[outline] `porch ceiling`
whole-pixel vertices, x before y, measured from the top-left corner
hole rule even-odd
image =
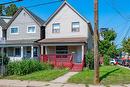
[[[87,43],[87,38],[83,37],[79,38],[52,38],[54,39],[51,38],[43,39],[37,42],[44,44],[49,44],[58,43],[56,44],[63,43],[67,43],[65,44],[70,43]]]

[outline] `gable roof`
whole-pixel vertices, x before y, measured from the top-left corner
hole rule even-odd
[[[0,19],[0,25],[2,28],[4,30],[7,24],[1,17]]]
[[[50,18],[46,21],[45,25],[47,25],[55,16],[62,8],[66,5],[71,9],[78,15],[87,23],[91,23],[87,20],[86,21],[86,17],[85,19],[82,15],[79,15],[81,14],[77,12],[79,11],[77,11],[66,1],[64,1],[62,5],[55,11],[53,15],[49,17]]]
[[[39,17],[24,7],[20,7],[16,13],[14,15],[7,25],[6,28],[7,29],[12,23],[15,19],[21,12],[23,9],[36,23],[40,26],[44,26],[42,25],[46,22]]]

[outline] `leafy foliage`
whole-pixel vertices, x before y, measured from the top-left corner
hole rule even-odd
[[[23,60],[21,61],[8,62],[10,63],[7,65],[7,75],[24,75],[37,71],[43,70],[52,69],[52,66],[48,64],[44,64],[39,62],[40,61],[32,60]]]
[[[114,58],[114,56],[115,56],[117,52],[116,47],[113,43],[114,39],[115,41],[116,36],[117,36],[115,31],[113,30],[108,30],[101,32],[101,37],[104,39],[100,41],[99,44],[99,50],[100,54],[104,56],[105,55],[103,54],[108,55],[112,58]]]
[[[7,6],[3,5],[0,5],[0,16],[4,16],[2,15],[9,16],[13,16],[14,14],[18,9],[18,8],[15,4],[11,4]]]
[[[10,4],[6,9],[5,11],[7,16],[13,16],[14,14],[18,9],[16,5],[14,4]]]
[[[101,31],[101,36],[102,36],[104,40],[111,41],[115,40],[116,36],[117,36],[115,31],[113,30],[107,30],[102,32]]]
[[[2,14],[2,5],[0,5],[0,17]]]
[[[110,56],[106,55],[104,55],[104,65],[109,65],[110,63],[109,64],[110,58]]]
[[[86,54],[86,62],[87,66],[91,69],[94,69],[94,55],[92,51],[88,50]]]
[[[126,39],[125,39],[122,41],[123,51],[130,53],[130,38]]]

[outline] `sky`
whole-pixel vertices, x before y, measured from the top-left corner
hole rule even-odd
[[[116,45],[119,47],[121,46],[121,42],[125,36],[127,37],[130,37],[130,31],[129,26],[130,28],[130,8],[129,6],[130,0],[99,0],[99,31],[101,27],[102,28],[110,28],[116,31],[117,35],[117,37],[115,41]],[[83,16],[89,21],[90,21],[94,29],[94,0],[67,0],[67,2],[71,5]],[[37,6],[39,7],[27,8],[30,10],[34,13],[40,17],[44,20],[47,20],[55,11],[62,3],[63,2],[59,2],[55,3],[46,5]],[[52,1],[58,1],[56,0],[24,0],[21,2],[16,3],[16,4],[18,7],[23,6],[27,7],[32,5],[44,3]],[[12,0],[0,0],[0,3],[11,1]],[[129,30],[129,32],[127,31]],[[127,34],[127,36],[125,35]]]

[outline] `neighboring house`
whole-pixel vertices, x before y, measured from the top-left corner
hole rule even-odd
[[[43,39],[45,36],[44,31],[45,31],[43,26],[44,22],[43,20],[30,11],[23,7],[20,7],[16,13],[14,15],[7,25],[6,28],[7,29],[6,32],[6,41],[4,45],[6,49],[6,55],[12,60],[21,60],[23,58],[38,58],[40,53],[39,44],[34,42],[40,39]]]
[[[6,37],[6,26],[9,21],[12,17],[10,16],[11,17],[5,16],[0,16],[0,44],[4,42],[3,41]],[[2,45],[0,45],[0,52],[1,54],[1,49]]]
[[[10,16],[0,16],[0,39],[3,38],[5,38],[6,34],[5,32],[7,23],[9,22],[12,17]]]
[[[40,40],[39,42],[41,45],[41,58],[42,60],[47,62],[48,61],[55,64],[55,66],[57,61],[62,62],[61,64],[62,64],[68,67],[68,66],[73,68],[71,69],[74,70],[79,66],[77,65],[81,66],[79,68],[80,71],[82,69],[84,61],[84,57],[86,53],[87,50],[92,49],[93,49],[93,31],[90,22],[88,21],[82,16],[69,4],[65,1],[56,11],[47,21],[45,24],[45,39]],[[63,63],[66,61],[71,62],[70,66],[69,63]],[[44,51],[44,47],[45,48],[45,52],[42,51]],[[73,60],[72,61],[70,61],[71,59]],[[72,55],[73,57],[73,59],[72,59]],[[45,53],[45,56],[44,54]],[[74,65],[71,65],[72,64]]]

